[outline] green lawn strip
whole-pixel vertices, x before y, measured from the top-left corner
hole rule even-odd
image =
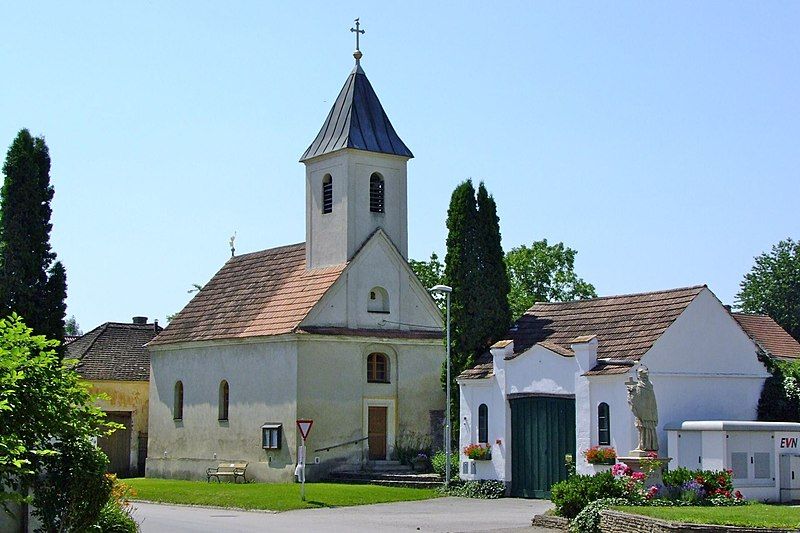
[[[123,480],[136,491],[135,499],[155,502],[279,511],[324,507],[337,507],[403,501],[422,500],[437,497],[438,493],[432,489],[322,483],[306,483],[306,502],[300,500],[300,485],[293,483],[274,484],[270,483],[224,483],[142,478]]]
[[[659,519],[680,522],[707,524],[796,529],[800,527],[800,506],[772,505],[757,503],[753,503],[744,506],[724,507],[614,507],[615,510],[648,516]]]

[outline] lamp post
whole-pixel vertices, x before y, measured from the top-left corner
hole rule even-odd
[[[434,286],[429,290],[433,293],[446,294],[446,393],[446,408],[445,431],[445,452],[446,456],[445,475],[445,485],[449,486],[451,474],[451,431],[450,400],[451,396],[450,389],[451,385],[450,344],[450,296],[453,288],[442,284]]]

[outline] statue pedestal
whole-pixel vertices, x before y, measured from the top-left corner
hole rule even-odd
[[[649,458],[645,455],[649,452],[638,450],[632,450],[630,456],[626,457],[618,457],[617,462],[624,463],[634,471],[643,472],[649,475],[645,481],[645,486],[647,487],[658,484],[663,486],[663,470],[672,459],[668,457]],[[648,467],[655,467],[648,473],[644,465],[648,465]]]

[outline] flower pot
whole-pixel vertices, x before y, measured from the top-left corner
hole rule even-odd
[[[591,463],[591,466],[595,474],[597,474],[603,472],[610,471],[614,463]]]

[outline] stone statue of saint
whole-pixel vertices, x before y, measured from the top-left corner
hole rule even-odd
[[[638,381],[626,381],[628,402],[635,418],[635,425],[638,431],[638,441],[637,452],[658,451],[658,440],[656,430],[658,419],[657,406],[653,386],[649,379],[648,369],[641,365],[638,370]]]

